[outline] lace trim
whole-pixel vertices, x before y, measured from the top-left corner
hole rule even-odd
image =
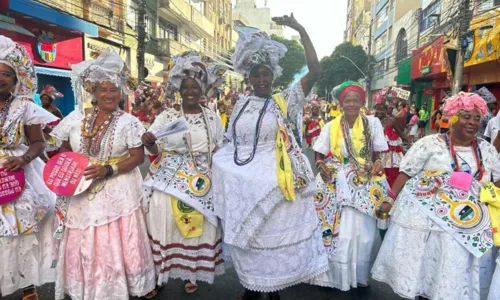
[[[282,282],[289,281],[286,283],[282,283],[268,287],[254,285],[250,285],[244,282],[240,278],[240,282],[246,289],[262,293],[268,293],[281,291],[287,288],[303,283],[307,283],[314,278],[328,271],[329,267],[328,264],[321,266],[320,261],[321,256],[316,259],[313,270],[316,270],[311,272],[304,277],[303,278],[301,273],[300,277],[302,278],[297,278],[291,281],[289,280],[278,280]]]

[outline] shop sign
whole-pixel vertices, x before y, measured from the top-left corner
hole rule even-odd
[[[148,76],[146,79],[149,81],[162,82],[164,81],[163,76],[164,65],[162,61],[154,56],[154,55],[147,53],[145,53],[145,67],[148,71]]]
[[[447,54],[446,52],[446,48],[444,45],[444,37],[443,35],[430,44],[421,48],[414,50],[412,56],[412,64],[411,77],[412,79],[443,73],[447,71],[449,67]]]
[[[126,63],[128,65],[130,65],[129,56],[129,49],[125,48],[118,47],[101,41],[90,38],[85,38],[85,59],[95,59],[101,54],[103,50],[110,47],[115,50]]]
[[[53,32],[47,31],[42,30],[37,37],[37,50],[40,57],[43,61],[48,63],[53,62],[56,60],[57,49],[57,45],[55,37]]]
[[[409,100],[410,96],[410,91],[405,90],[401,88],[393,87],[391,89],[391,96],[394,97],[399,98],[405,100]]]
[[[500,60],[500,41],[499,43],[500,35],[500,7],[489,11],[476,17],[472,20],[470,29],[466,37],[468,43],[465,56],[465,66],[469,66],[492,61]]]

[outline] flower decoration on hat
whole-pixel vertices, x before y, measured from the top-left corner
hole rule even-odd
[[[53,101],[54,100],[57,98],[61,98],[65,96],[61,93],[62,92],[57,91],[55,87],[51,85],[48,84],[44,86],[40,94],[40,96],[46,95],[50,97]]]
[[[458,95],[448,98],[445,103],[444,110],[444,114],[451,117],[450,122],[452,124],[458,122],[461,113],[476,110],[480,113],[481,116],[485,115],[488,111],[486,102],[479,95],[474,93],[470,93],[460,92]]]

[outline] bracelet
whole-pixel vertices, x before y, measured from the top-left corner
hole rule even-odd
[[[112,175],[116,176],[117,174],[118,176],[119,171],[118,167],[115,163],[114,165],[111,165],[112,171]]]
[[[112,176],[113,174],[113,169],[110,165],[106,165],[104,166],[106,170],[105,178],[108,178]]]
[[[143,144],[143,146],[148,147],[150,147],[154,145],[155,143],[156,142],[151,142],[153,143]]]
[[[394,198],[393,198],[390,196],[389,196],[385,198],[384,201],[385,202],[389,203],[392,207],[393,206],[395,202]]]
[[[377,162],[380,162],[382,165],[382,160],[380,159],[376,159],[378,160],[375,160],[374,164],[373,162],[374,166]]]
[[[393,200],[397,198],[396,194],[391,190],[393,189],[388,189],[387,191],[389,198],[390,196]]]

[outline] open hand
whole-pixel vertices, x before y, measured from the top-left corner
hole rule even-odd
[[[300,25],[294,17],[293,13],[291,13],[291,16],[285,15],[281,17],[273,17],[272,19],[276,24],[289,27],[298,31],[302,29],[303,28],[302,25]]]
[[[384,173],[384,169],[380,160],[378,160],[373,164],[372,169],[372,176],[382,176]]]

